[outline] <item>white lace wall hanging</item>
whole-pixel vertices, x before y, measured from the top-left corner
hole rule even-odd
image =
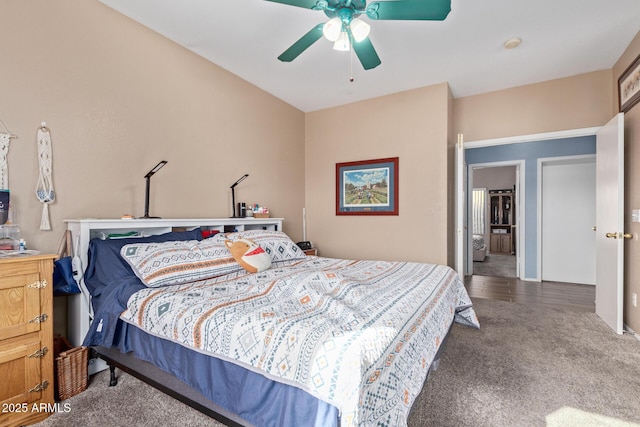
[[[8,159],[7,159],[9,147],[10,140],[18,136],[11,134],[0,120],[0,125],[4,132],[0,132],[0,189],[9,189],[8,180]]]
[[[54,201],[55,195],[52,179],[52,145],[50,133],[44,122],[37,132],[39,171],[38,183],[36,190],[37,199],[43,204],[43,208],[41,221],[40,230],[51,230],[49,216],[48,205]]]
[[[7,159],[9,144],[11,138],[9,134],[5,133],[0,133],[0,189],[8,189],[8,163]]]

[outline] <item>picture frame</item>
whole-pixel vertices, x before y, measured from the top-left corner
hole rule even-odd
[[[398,215],[398,193],[399,157],[387,158],[340,163],[336,163],[336,215]]]
[[[631,109],[636,104],[640,101],[640,54],[621,75],[618,80],[619,111],[625,113]]]

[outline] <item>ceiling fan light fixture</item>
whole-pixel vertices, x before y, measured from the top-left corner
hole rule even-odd
[[[323,34],[328,41],[335,42],[339,38],[342,31],[342,20],[338,17],[334,17],[324,24],[323,29]]]
[[[347,32],[348,31],[341,31],[341,32],[338,38],[334,43],[333,49],[339,51],[349,51],[350,49],[350,45],[349,36]]]
[[[370,30],[370,25],[366,22],[358,18],[356,18],[351,22],[350,27],[353,37],[356,42],[360,42],[367,38],[369,34]]]

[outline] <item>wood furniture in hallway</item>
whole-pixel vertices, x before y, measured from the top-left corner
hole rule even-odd
[[[515,223],[514,206],[514,193],[510,190],[489,190],[489,197],[490,239],[490,253],[499,253],[508,254],[513,253],[512,227]]]

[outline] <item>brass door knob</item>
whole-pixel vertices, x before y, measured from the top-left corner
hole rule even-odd
[[[608,238],[613,238],[615,239],[620,238],[631,239],[633,238],[633,234],[629,233],[617,233],[613,232],[615,233],[607,233],[604,235]]]

